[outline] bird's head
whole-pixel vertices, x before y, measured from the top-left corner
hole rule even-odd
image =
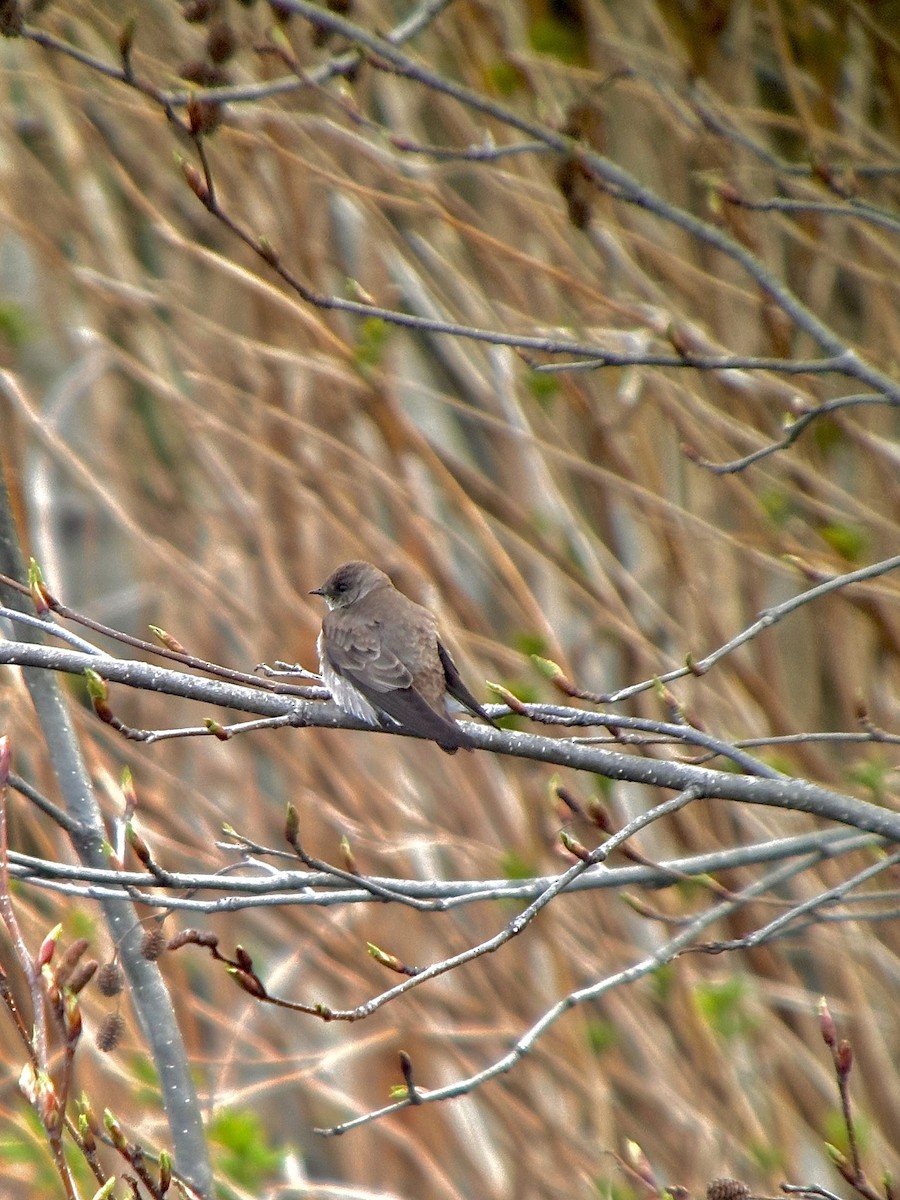
[[[351,561],[340,566],[317,588],[309,593],[322,596],[330,609],[345,607],[362,598],[377,587],[391,586],[388,576],[375,566],[364,561]]]

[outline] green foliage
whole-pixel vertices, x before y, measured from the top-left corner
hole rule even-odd
[[[673,964],[669,963],[660,966],[648,976],[652,986],[654,997],[658,1003],[662,1004],[666,1003],[675,979],[675,972]]]
[[[827,454],[845,441],[845,435],[840,425],[834,419],[822,418],[815,421],[812,428],[812,434],[815,444],[823,454]]]
[[[592,1019],[587,1022],[586,1032],[589,1045],[592,1053],[599,1057],[611,1048],[616,1045],[619,1039],[615,1027],[607,1021],[599,1019]]]
[[[868,789],[873,800],[878,803],[884,803],[888,795],[887,778],[894,769],[881,754],[856,764],[849,772],[849,777],[852,782]]]
[[[508,97],[519,91],[525,86],[526,78],[518,67],[513,63],[503,60],[498,60],[485,71],[485,81],[488,88],[502,97]]]
[[[67,914],[65,925],[67,938],[73,940],[83,937],[92,942],[97,933],[97,920],[86,909],[78,908]]]
[[[37,325],[23,305],[14,301],[0,301],[0,335],[12,349],[19,349],[27,343],[37,332]]]
[[[761,755],[762,759],[772,768],[788,776],[794,776],[796,773],[796,763],[794,762],[784,754],[770,749],[766,754]]]
[[[614,791],[614,784],[613,780],[605,776],[595,775],[592,777],[593,787],[596,794],[604,803],[609,803],[613,799]]]
[[[732,976],[722,981],[698,984],[694,992],[695,1000],[700,1011],[708,1023],[722,1039],[728,1041],[748,1034],[757,1026],[758,1020],[749,1010],[747,1004],[747,988],[744,980],[738,976]]]
[[[857,526],[841,523],[823,526],[819,531],[821,537],[848,562],[857,562],[864,555],[868,542],[865,532]]]
[[[530,879],[534,877],[539,873],[537,867],[515,851],[505,851],[500,860],[501,871],[504,878],[509,880]]]
[[[795,505],[788,493],[779,488],[771,488],[762,493],[759,498],[760,502],[767,517],[777,528],[782,528],[795,511]]]
[[[3,1133],[0,1137],[0,1177],[9,1180],[15,1178],[28,1180],[29,1191],[20,1193],[24,1196],[56,1197],[61,1195],[59,1175],[48,1148],[46,1133],[35,1110],[22,1102],[14,1118],[4,1112]],[[92,1195],[97,1183],[83,1156],[70,1140],[66,1139],[66,1159],[81,1195]]]
[[[521,730],[524,728],[523,719],[513,714],[494,718],[499,728],[511,730]]]
[[[570,24],[548,15],[534,20],[529,28],[529,39],[533,48],[536,52],[557,58],[566,63],[574,65],[584,62],[585,50],[583,31]]]
[[[838,1107],[826,1114],[822,1132],[825,1141],[845,1156],[850,1156],[850,1149],[846,1125],[843,1114]],[[865,1154],[871,1142],[871,1130],[869,1121],[856,1109],[853,1113],[853,1122],[857,1145],[860,1156]]]
[[[553,408],[553,402],[559,391],[559,381],[556,375],[533,371],[526,373],[525,380],[526,386],[531,394],[545,412],[550,412]]]
[[[237,1186],[252,1190],[261,1189],[271,1184],[283,1161],[284,1151],[271,1146],[260,1118],[249,1110],[225,1109],[216,1115],[209,1128],[210,1142],[222,1149],[216,1164],[222,1175]]]
[[[59,1178],[51,1159],[44,1130],[34,1110],[23,1104],[18,1113],[23,1119],[8,1123],[4,1120],[4,1132],[0,1138],[0,1160],[5,1166],[4,1174],[12,1175],[14,1168],[27,1168],[28,1175],[35,1188],[40,1188],[42,1195],[53,1196],[58,1194]],[[16,1176],[24,1172],[16,1171]]]
[[[383,362],[385,347],[391,332],[386,323],[379,317],[371,317],[362,320],[354,353],[354,363],[357,369],[364,377],[381,366]]]
[[[523,631],[513,635],[513,644],[518,651],[527,657],[533,655],[546,658],[548,653],[548,646],[545,638],[539,633],[532,631]]]
[[[749,1153],[761,1172],[766,1175],[771,1175],[786,1172],[788,1163],[785,1150],[779,1146],[768,1143],[750,1142],[747,1148]]]
[[[594,1181],[594,1188],[597,1194],[605,1200],[635,1200],[635,1191],[619,1178],[602,1178]]]

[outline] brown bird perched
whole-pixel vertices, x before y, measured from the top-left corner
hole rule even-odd
[[[337,568],[322,585],[309,593],[322,596],[328,605],[317,644],[323,680],[340,708],[361,719],[376,723],[383,713],[403,729],[433,740],[447,753],[453,753],[460,747],[473,748],[468,734],[452,717],[446,701],[448,692],[471,712],[491,724],[495,724],[464,684],[451,657],[439,639],[435,615],[396,590],[387,574],[365,561],[351,561]]]

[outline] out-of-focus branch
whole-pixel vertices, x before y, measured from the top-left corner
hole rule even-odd
[[[405,23],[383,37],[339,15],[305,0],[282,0],[282,9],[305,18],[317,28],[346,37],[355,48],[340,61],[336,59],[308,76],[317,82],[350,69],[363,56],[373,67],[388,69],[528,136],[542,149],[574,161],[603,190],[675,226],[735,261],[775,304],[824,352],[826,369],[861,381],[894,405],[900,403],[900,387],[887,375],[863,360],[752,253],[726,231],[659,196],[616,163],[546,123],[528,119],[502,103],[439,74],[406,54],[399,45],[435,19],[444,4],[422,5]],[[275,249],[246,231],[220,203],[212,185],[212,177],[198,136],[197,143],[207,182],[198,175],[191,185],[207,209],[261,256],[304,301],[317,307],[379,318],[394,324],[538,352],[575,354],[603,367],[635,363],[661,367],[738,368],[794,371],[790,360],[719,357],[711,361],[684,355],[618,355],[563,339],[536,337],[445,322],[312,291],[282,263]],[[179,110],[205,104],[247,103],[307,85],[307,78],[293,73],[285,79],[236,88],[218,87],[187,92],[167,92],[145,81],[137,81],[130,66],[112,67],[26,24],[21,35],[48,49],[69,54],[84,65],[137,89],[162,108],[173,122]],[[191,135],[190,125],[182,125],[183,132]]]
[[[157,964],[148,961],[140,954],[140,927],[133,906],[100,902],[110,935],[118,950],[130,984],[133,1004],[156,1064],[175,1153],[180,1170],[205,1198],[212,1195],[213,1186],[201,1111],[178,1024]],[[90,777],[59,681],[50,672],[26,668],[24,675],[44,737],[48,755],[67,814],[75,824],[69,835],[80,860],[88,867],[103,868],[107,865],[103,849],[106,835]],[[0,475],[0,572],[14,578],[24,578],[25,569],[4,480]],[[25,608],[27,603],[19,593],[0,582],[0,602],[13,609]],[[39,659],[49,648],[36,643],[19,643]],[[87,668],[103,661],[99,656],[75,652]]]

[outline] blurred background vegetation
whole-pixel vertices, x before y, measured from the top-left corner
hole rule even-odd
[[[476,694],[496,679],[525,699],[558,700],[528,655],[551,657],[582,687],[604,692],[651,677],[724,643],[760,613],[818,580],[896,553],[900,507],[896,411],[856,408],[817,422],[793,447],[735,475],[711,475],[682,452],[727,462],[780,437],[786,418],[857,387],[834,375],[623,368],[542,374],[516,349],[412,331],[304,303],[188,189],[176,155],[197,160],[152,99],[29,39],[2,42],[3,121],[0,129],[0,357],[24,390],[0,395],[0,452],[22,531],[54,594],[97,619],[139,636],[160,625],[196,655],[244,670],[278,658],[313,666],[322,605],[308,594],[340,560],[368,557],[437,614]],[[814,1012],[823,991],[855,1050],[854,1095],[873,1173],[899,1169],[898,922],[820,925],[794,941],[726,957],[691,956],[560,1021],[514,1071],[461,1101],[425,1108],[326,1142],[311,1130],[385,1103],[406,1049],[425,1088],[487,1067],[558,997],[646,954],[699,899],[686,886],[653,896],[657,921],[610,893],[562,898],[517,942],[350,1027],[260,1009],[197,952],[162,959],[210,1118],[220,1178],[242,1195],[268,1195],[289,1170],[317,1181],[398,1197],[629,1196],[634,1188],[605,1153],[639,1142],[662,1182],[701,1190],[714,1175],[736,1175],[770,1193],[782,1178],[833,1183],[821,1143],[842,1138],[834,1080]],[[897,378],[900,4],[786,0],[506,2],[446,5],[406,49],[430,69],[534,120],[576,134],[677,206],[726,229],[862,357]],[[525,140],[506,125],[411,80],[363,63],[350,75],[228,104],[206,144],[221,205],[314,290],[507,333],[564,336],[614,350],[671,350],[673,341],[737,354],[809,358],[816,348],[735,263],[674,225],[615,198],[545,151],[493,153]],[[142,831],[165,867],[214,871],[236,858],[216,845],[224,822],[258,843],[281,846],[286,801],[296,804],[309,850],[334,861],[346,835],[361,871],[421,879],[549,874],[563,867],[553,783],[606,799],[618,822],[654,801],[643,790],[480,753],[446,759],[433,746],[370,734],[305,730],[133,746],[96,721],[79,682],[66,683],[104,806],[118,812],[121,766],[134,770]],[[856,728],[860,703],[878,726],[898,725],[899,581],[889,576],[820,600],[675,692],[691,719],[726,740]],[[31,24],[116,67],[126,18],[134,13],[133,70],[163,89],[261,83],[325,64],[348,44],[269,3],[196,3],[76,1],[34,6]],[[413,964],[441,959],[498,930],[514,910],[486,905],[439,916],[390,906],[241,912],[208,921],[225,943],[243,943],[275,992],[348,1007],[396,981],[365,954],[368,941]],[[168,1142],[151,1070],[136,1027],[111,1056],[83,1046],[76,1082],[149,1145]],[[813,819],[705,801],[647,836],[641,847],[657,859],[815,828]],[[22,1050],[1,1020],[0,1155],[22,1198],[55,1195],[50,1159],[15,1086]],[[803,743],[767,752],[778,768],[881,801],[897,783],[893,747]],[[20,773],[53,795],[49,766],[13,672],[0,676],[0,703]],[[15,900],[35,946],[55,921],[105,947],[92,907],[22,888]],[[205,715],[181,700],[117,689],[116,714],[140,728],[195,724]],[[15,848],[68,860],[63,837],[17,800],[11,815]],[[746,200],[860,201],[894,225],[817,211],[759,211],[729,202],[727,188]],[[388,0],[355,0],[350,19],[383,34],[411,11]],[[837,881],[827,861],[786,890],[794,902]],[[669,714],[651,689],[626,711],[665,720]],[[84,999],[95,1022],[110,1002]],[[723,938],[748,931],[746,910]]]

